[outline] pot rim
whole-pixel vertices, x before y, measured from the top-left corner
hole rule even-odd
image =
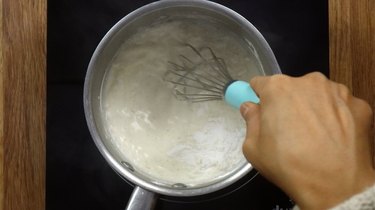
[[[125,26],[134,20],[147,13],[171,7],[182,7],[186,6],[199,8],[214,11],[221,15],[225,15],[250,31],[259,39],[257,40],[264,49],[262,50],[273,68],[274,73],[281,73],[279,66],[273,53],[269,45],[259,31],[248,21],[243,17],[234,11],[224,6],[214,2],[198,0],[161,0],[143,6],[125,16],[112,27],[103,38],[98,45],[90,61],[85,79],[84,90],[84,107],[85,115],[89,130],[96,145],[102,155],[113,169],[119,174],[131,182],[143,188],[156,193],[171,196],[183,197],[205,195],[225,188],[237,181],[247,174],[252,170],[252,166],[248,163],[238,170],[234,174],[223,180],[206,186],[191,188],[179,188],[165,187],[145,180],[128,170],[124,168],[122,164],[117,161],[106,147],[99,134],[93,114],[92,99],[90,92],[93,75],[95,68],[95,61],[100,57],[103,50],[109,43],[112,37],[113,37]]]

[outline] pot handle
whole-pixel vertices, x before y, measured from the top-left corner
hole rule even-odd
[[[146,190],[138,186],[136,186],[133,191],[129,201],[127,205],[126,210],[150,210],[154,209],[156,203],[157,197],[157,195],[153,192]]]

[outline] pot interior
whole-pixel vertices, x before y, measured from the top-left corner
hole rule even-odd
[[[236,16],[232,17],[231,11],[210,3],[188,3],[181,1],[175,4],[158,3],[136,11],[124,18],[110,30],[99,45],[90,63],[85,86],[85,108],[90,130],[99,149],[110,164],[117,172],[129,180],[150,190],[169,195],[186,196],[203,194],[217,190],[229,185],[239,179],[252,169],[241,153],[245,132],[245,125],[238,111],[219,100],[194,103],[178,100],[173,94],[173,85],[162,79],[166,71],[172,67],[170,61],[181,66],[196,62],[198,55],[185,44],[191,45],[206,57],[208,46],[216,56],[225,60],[225,65],[234,79],[248,81],[252,76],[277,73],[278,67],[268,46],[255,28],[244,25],[243,18]]]

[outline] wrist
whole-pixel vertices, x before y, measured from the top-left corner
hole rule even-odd
[[[298,206],[303,210],[314,210],[329,209],[334,207],[348,200],[352,197],[365,191],[371,187],[375,186],[375,171],[371,172],[370,176],[364,177],[350,184],[347,183],[340,186],[330,186],[329,184],[325,186],[320,186],[311,184],[310,186],[301,187],[298,189],[302,189],[305,191],[295,192],[295,201]],[[334,183],[334,180],[331,181]]]

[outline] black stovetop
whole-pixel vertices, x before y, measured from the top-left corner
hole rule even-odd
[[[47,210],[109,209],[116,210],[124,209],[131,193],[132,187],[116,174],[107,164],[95,146],[89,134],[84,116],[82,95],[84,78],[89,61],[96,46],[104,35],[117,21],[130,12],[152,1],[138,0],[48,0],[48,36],[47,75],[48,79],[47,108],[47,139],[46,204]],[[328,76],[328,5],[327,1],[308,0],[304,1],[296,0],[283,1],[277,0],[238,0],[226,1],[216,1],[236,11],[250,21],[263,35],[269,43],[275,54],[283,73],[294,76],[302,75],[309,72],[319,70]],[[242,188],[223,198],[202,203],[182,204],[159,200],[155,209],[164,210],[189,210],[196,209],[217,210],[286,209],[292,206],[287,196],[261,176],[257,177]]]

